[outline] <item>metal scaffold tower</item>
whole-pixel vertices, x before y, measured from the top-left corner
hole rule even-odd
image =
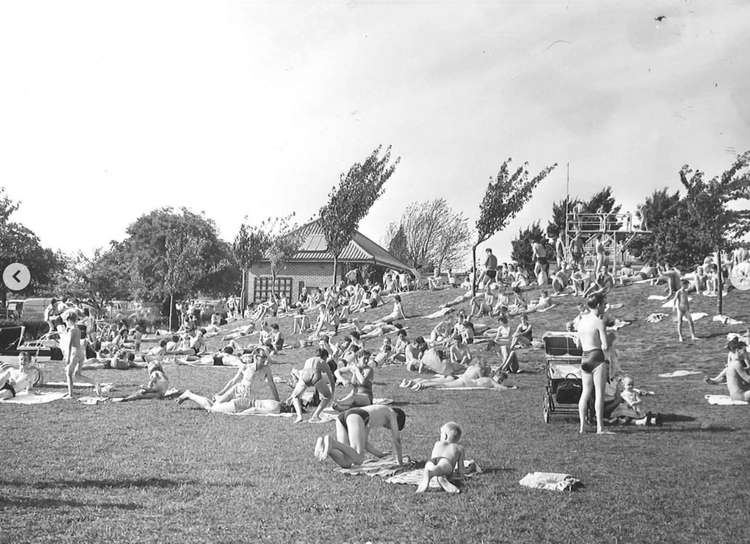
[[[572,245],[577,236],[583,241],[584,255],[584,266],[593,268],[593,264],[595,260],[595,239],[600,240],[609,256],[610,264],[615,270],[627,260],[629,247],[637,237],[653,234],[640,221],[635,219],[632,213],[579,213],[575,211],[570,211],[566,214],[565,237],[565,246],[569,258]]]

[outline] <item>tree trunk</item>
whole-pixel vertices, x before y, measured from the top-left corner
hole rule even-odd
[[[721,254],[721,250],[719,247],[717,250],[717,257],[718,279],[718,291],[717,295],[718,313],[719,315],[723,315],[723,270]]]
[[[173,297],[173,293],[170,293],[170,299],[169,320],[169,329],[171,333],[173,330],[173,310],[174,306]]]
[[[334,255],[333,260],[333,278],[332,285],[334,286],[336,285],[337,277],[337,272],[338,260],[336,255]]]
[[[242,316],[244,314],[246,295],[247,268],[241,268],[241,284],[240,299],[238,308]]]
[[[472,296],[476,296],[476,282],[477,278],[476,259],[476,251],[478,244],[472,245],[472,272],[473,270],[472,279]]]
[[[272,292],[275,297],[276,293],[276,269],[272,267],[271,271],[272,273],[272,287],[271,285]]]

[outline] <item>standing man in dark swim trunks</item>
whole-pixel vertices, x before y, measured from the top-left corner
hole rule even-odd
[[[486,248],[486,258],[484,264],[484,268],[485,270],[482,278],[482,282],[481,287],[484,287],[488,283],[494,281],[497,275],[497,258],[492,252],[492,248]]]
[[[605,325],[603,318],[606,304],[605,297],[597,293],[589,296],[586,301],[588,312],[583,315],[578,324],[578,341],[583,352],[581,360],[582,380],[582,390],[579,402],[579,432],[583,434],[587,407],[592,390],[594,390],[597,434],[613,434],[603,430],[604,399],[605,387],[608,380],[608,365],[605,360],[605,352],[608,348],[608,343]]]

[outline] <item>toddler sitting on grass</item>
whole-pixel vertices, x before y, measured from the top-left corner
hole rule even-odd
[[[654,425],[659,424],[658,415],[653,415],[652,412],[646,410],[643,397],[649,395],[654,395],[654,392],[650,391],[641,390],[634,387],[633,379],[626,375],[622,380],[623,391],[620,395],[627,407],[631,409],[636,416],[633,422],[636,425]]]
[[[458,444],[462,433],[460,426],[454,422],[448,422],[440,428],[440,440],[436,442],[433,448],[430,460],[425,464],[423,480],[417,488],[416,493],[421,493],[427,490],[431,479],[435,477],[443,490],[450,493],[459,493],[459,489],[455,485],[448,481],[447,477],[453,475],[455,471],[458,478],[463,478],[464,462],[464,447]]]

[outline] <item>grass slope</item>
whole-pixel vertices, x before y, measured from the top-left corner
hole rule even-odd
[[[376,396],[392,397],[409,414],[403,436],[406,455],[426,459],[443,421],[456,420],[464,427],[463,445],[487,473],[471,480],[458,497],[436,492],[416,496],[412,487],[389,485],[378,479],[337,474],[332,463],[319,464],[311,455],[315,438],[333,425],[294,424],[288,419],[220,416],[162,401],[84,406],[69,400],[31,407],[10,405],[0,407],[1,454],[4,465],[0,480],[0,542],[500,542],[742,542],[748,540],[747,512],[750,507],[746,461],[750,409],[743,407],[709,407],[702,395],[725,392],[723,388],[703,384],[702,375],[663,380],[656,374],[682,368],[714,373],[723,366],[725,334],[744,327],[726,327],[705,318],[696,324],[700,341],[678,344],[671,319],[650,325],[643,320],[649,313],[662,310],[658,302],[646,300],[655,289],[639,285],[616,289],[609,302],[625,304],[613,314],[635,320],[619,332],[617,343],[624,370],[635,377],[637,385],[656,391],[655,408],[674,417],[661,428],[621,428],[616,436],[577,435],[575,420],[554,414],[550,425],[542,422],[543,351],[527,350],[520,356],[525,373],[511,379],[521,389],[503,392],[413,392],[397,388],[408,372],[399,366],[376,370]],[[173,385],[206,393],[216,391],[232,374],[231,369],[170,366],[166,369]],[[558,471],[572,474],[584,481],[585,490],[571,494],[529,490],[517,484],[530,471]],[[556,298],[557,309],[530,316],[537,338],[546,330],[557,330],[575,315],[576,299]],[[426,315],[459,291],[405,294],[404,305],[408,315]],[[145,379],[144,371],[102,371],[95,373],[100,382],[116,382],[119,391],[126,392]],[[750,323],[750,293],[732,293],[726,303],[726,313]],[[282,375],[312,352],[310,348],[291,350],[278,357],[273,371]],[[436,320],[408,318],[409,337],[428,333]],[[715,312],[715,299],[694,297],[693,311]],[[62,378],[61,363],[47,363],[47,376]],[[390,312],[389,307],[362,314],[368,321]],[[291,330],[290,320],[280,319],[282,329]],[[376,350],[378,339],[367,344]]]

